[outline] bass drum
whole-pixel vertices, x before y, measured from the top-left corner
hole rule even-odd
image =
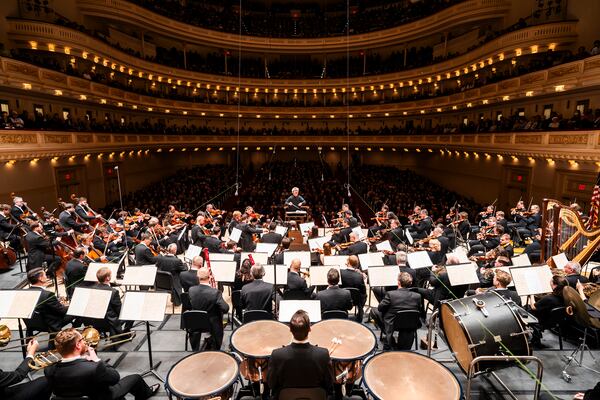
[[[511,355],[520,356],[526,356],[531,355],[531,349],[529,345],[527,336],[528,332],[513,308],[516,306],[494,291],[489,291],[482,294],[458,299],[442,303],[440,310],[441,326],[449,346],[462,370],[467,374],[472,360],[479,356]],[[510,366],[510,363],[502,362],[487,361],[479,363],[476,367],[475,372],[489,368],[494,369]],[[488,317],[474,303],[474,299],[484,302]]]
[[[400,351],[392,351],[375,355],[366,362],[363,369],[363,382],[365,393],[368,399],[383,400],[407,399],[446,400],[460,400],[462,396],[462,389],[456,376],[447,368],[433,359],[417,353]]]

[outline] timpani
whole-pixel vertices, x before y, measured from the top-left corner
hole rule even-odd
[[[273,350],[280,348],[292,342],[292,335],[288,326],[282,323],[271,320],[261,320],[248,323],[243,325],[234,331],[231,337],[231,349],[243,358],[240,368],[242,376],[251,382],[265,381],[270,357]]]
[[[338,380],[338,383],[350,382],[354,382],[361,377],[361,368],[363,359],[373,352],[377,344],[377,340],[375,335],[371,329],[359,323],[353,321],[341,319],[332,319],[319,322],[312,326],[308,338],[310,343],[329,349],[334,369],[335,377],[348,370],[344,377]],[[342,342],[338,344],[334,343],[336,339]]]
[[[192,354],[182,359],[172,366],[167,375],[165,385],[169,398],[203,400],[213,399],[218,400],[230,399],[234,393],[234,384],[239,378],[239,372],[238,361],[230,354],[219,351],[207,351]]]
[[[417,353],[400,351],[394,351],[377,354],[365,362],[363,369],[363,385],[368,399],[379,400],[392,400],[400,398],[407,399],[431,399],[460,400],[462,396],[462,389],[456,376],[447,368],[433,359]]]

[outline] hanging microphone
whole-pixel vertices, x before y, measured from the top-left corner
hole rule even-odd
[[[118,166],[114,166],[114,170],[119,170],[119,167]]]
[[[271,181],[271,172],[269,172],[268,180]]]
[[[322,183],[324,180],[324,176],[322,172],[321,179]]]
[[[235,196],[237,197],[238,195],[238,185],[237,182],[235,186],[236,186]]]

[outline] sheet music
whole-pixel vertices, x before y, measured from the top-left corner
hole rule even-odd
[[[190,244],[184,255],[184,259],[192,261],[194,257],[199,256],[202,250],[202,248],[198,246],[191,244]]]
[[[405,235],[410,245],[413,245],[414,241],[414,240],[408,228],[406,228],[405,231]]]
[[[111,283],[116,283],[118,268],[119,264],[115,263],[94,263],[89,264],[86,270],[86,274],[84,278],[84,282],[98,282],[96,275],[98,270],[103,267],[108,267],[111,271]]]
[[[236,258],[234,253],[209,253],[209,259],[211,262],[214,261],[232,261]]]
[[[284,264],[289,268],[292,260],[297,258],[301,260],[301,267],[306,268],[310,267],[311,263],[311,253],[308,251],[283,251],[284,257]]]
[[[451,254],[455,255],[458,259],[461,264],[469,263],[470,261],[467,255],[467,251],[465,248],[461,247],[457,247]]]
[[[235,227],[234,227],[230,235],[229,240],[234,241],[232,242],[238,243],[241,236],[242,232],[241,230]]]
[[[0,318],[20,318],[27,319],[31,318],[41,295],[41,290],[29,290],[23,289],[21,290],[0,290]]]
[[[282,237],[285,237],[288,229],[287,227],[278,225],[275,229],[275,233],[282,235]]]
[[[384,264],[383,257],[384,259],[384,254],[380,252],[376,252],[372,253],[360,254],[358,256],[360,262],[360,266],[362,270],[366,270],[372,266],[383,266]]]
[[[276,249],[277,249],[278,245],[277,243],[257,243],[255,250],[256,253],[266,253],[270,258]]]
[[[268,257],[269,257],[267,253],[251,252],[242,252],[241,255],[241,259],[239,260],[243,261],[245,259],[250,257],[247,256],[251,255],[255,263],[259,263],[263,265],[269,264],[268,263]]]
[[[398,286],[398,278],[399,270],[397,266],[378,266],[369,268],[369,287],[375,287]]]
[[[308,223],[303,223],[299,224],[300,230],[303,236],[307,236],[315,225],[314,222],[306,222]]]
[[[340,266],[312,266],[309,268],[310,280],[310,285],[319,286],[323,286],[321,285],[328,286],[327,275],[330,269],[336,269],[341,276],[340,270]]]
[[[477,264],[471,262],[466,263],[454,265],[446,265],[446,269],[451,286],[468,285],[468,284],[481,283],[477,274]]]
[[[299,310],[303,310],[307,312],[311,323],[317,322],[321,320],[321,308],[319,300],[283,300],[280,302],[279,317],[279,322],[289,322],[294,313]]]
[[[509,269],[513,279],[517,293],[521,296],[525,296],[548,293],[552,292],[552,288],[550,282],[552,278],[552,273],[548,265],[541,265],[543,266],[521,267],[512,267]]]
[[[359,240],[359,241],[365,238],[366,236],[361,227],[359,226],[352,228],[352,232],[356,234],[357,236],[357,240]]]
[[[145,321],[162,322],[164,318],[167,301],[170,294],[162,292],[126,292],[123,300],[123,304],[119,318],[120,320],[129,321]]]
[[[216,261],[211,263],[211,270],[216,281],[223,283],[233,283],[235,279],[235,275],[237,267],[237,262],[233,261]]]
[[[312,239],[308,239],[309,248],[312,252],[323,249],[323,245],[331,240],[331,235],[326,235],[326,236],[314,238]]]
[[[528,254],[524,253],[520,255],[512,258],[511,260],[512,262],[512,266],[530,266],[532,265],[530,260]]]
[[[107,310],[113,291],[111,290],[95,289],[76,287],[67,312],[68,315],[91,318],[98,319],[104,319],[106,314]]]
[[[376,248],[379,252],[390,251],[388,252],[392,252],[394,251],[389,240],[387,240],[376,244]]]
[[[265,274],[262,280],[268,283],[275,284],[275,268],[277,268],[277,285],[283,286],[287,285],[287,281],[288,267],[285,265],[276,265],[278,266],[270,265],[265,265]]]
[[[340,256],[336,255],[334,256],[324,256],[323,264],[327,265],[331,265],[338,266],[342,268],[346,268],[347,262],[349,256],[344,255]]]
[[[156,280],[157,268],[155,265],[145,265],[141,266],[131,266],[126,269],[121,284],[127,286],[154,286],[155,280]]]
[[[433,266],[433,264],[427,252],[428,251],[418,251],[407,254],[407,260],[410,267],[414,269],[425,268],[429,268]]]
[[[564,269],[564,268],[569,261],[565,253],[562,253],[552,256],[552,259],[558,269]]]

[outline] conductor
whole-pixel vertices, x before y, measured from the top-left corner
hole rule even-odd
[[[287,388],[321,388],[328,394],[332,392],[334,378],[328,349],[312,345],[308,341],[308,335],[310,331],[310,321],[307,313],[300,309],[292,317],[290,321],[290,330],[293,336],[292,344],[273,350],[268,371],[267,381],[274,399],[278,398],[281,391]]]
[[[286,207],[286,211],[290,212],[297,211],[302,211],[302,206],[306,203],[305,199],[301,196],[299,194],[299,189],[298,187],[294,187],[293,189],[292,187],[292,195],[287,198],[285,202]]]

